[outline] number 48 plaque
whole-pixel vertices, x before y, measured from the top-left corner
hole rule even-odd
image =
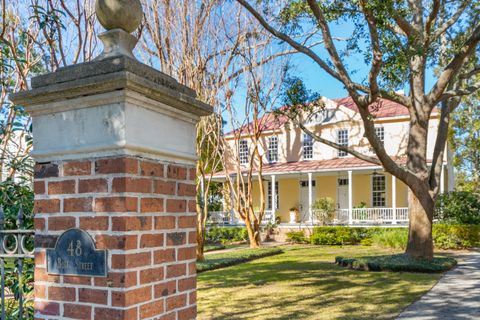
[[[107,277],[106,250],[96,250],[94,241],[88,233],[80,229],[70,229],[63,233],[58,239],[54,249],[47,249],[47,274],[64,275],[89,276],[96,276]]]

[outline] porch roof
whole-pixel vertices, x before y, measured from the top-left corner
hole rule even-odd
[[[381,169],[382,167],[354,157],[343,157],[341,158],[337,158],[325,160],[306,160],[294,162],[290,162],[267,164],[263,164],[262,174],[266,175],[273,174],[284,174],[316,172],[342,171],[349,170],[374,169]],[[237,171],[231,171],[227,172],[223,171],[215,174],[213,178],[222,178],[226,176],[226,174],[235,175]],[[405,163],[405,158],[398,158],[394,160],[399,163]],[[247,173],[247,167],[241,173]],[[252,172],[257,173],[256,168]]]

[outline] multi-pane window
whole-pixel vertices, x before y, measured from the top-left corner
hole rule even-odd
[[[270,163],[274,163],[278,161],[278,137],[276,136],[272,136],[268,138],[268,147],[267,158],[269,162]]]
[[[245,140],[241,140],[239,143],[239,155],[240,163],[242,164],[246,164],[248,163],[249,153],[248,146],[248,142]]]
[[[308,134],[304,133],[303,136],[303,159],[312,159],[313,157],[313,137]]]
[[[308,180],[303,180],[301,181],[300,182],[300,187],[305,188],[309,187],[308,186]],[[317,181],[316,180],[312,180],[312,187],[315,187],[317,185]]]
[[[337,131],[337,144],[341,145],[342,146],[348,146],[348,130],[344,129]],[[347,152],[342,150],[338,150],[338,157],[343,157],[347,156]]]
[[[384,175],[374,175],[372,178],[372,206],[375,207],[385,207],[386,205],[386,179]]]
[[[268,181],[268,196],[267,209],[269,210],[273,209],[271,208],[272,200],[272,185],[271,181]],[[275,209],[279,209],[279,185],[277,180],[275,183]]]
[[[349,181],[348,178],[338,178],[338,186],[348,186],[349,182],[348,184]]]
[[[375,133],[377,137],[381,143],[382,144],[384,144],[384,136],[385,138],[384,127],[382,126],[378,126],[380,127],[375,127]]]

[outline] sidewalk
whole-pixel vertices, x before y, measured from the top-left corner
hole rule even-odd
[[[462,320],[471,319],[480,319],[480,250],[462,253],[461,255],[455,256],[459,262],[458,266],[454,269],[446,273],[432,289],[419,300],[408,307],[397,319],[433,320],[434,319],[447,319],[451,320],[458,319]]]

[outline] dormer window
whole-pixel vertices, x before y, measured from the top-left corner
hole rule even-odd
[[[269,163],[276,163],[278,160],[278,137],[276,136],[272,136],[268,138],[268,144],[267,159]]]
[[[342,129],[337,131],[337,143],[338,145],[348,147],[348,130],[346,129]],[[347,156],[348,153],[347,152],[342,150],[338,150],[338,157],[343,157]]]
[[[239,156],[240,164],[247,164],[248,162],[249,155],[248,144],[247,140],[240,140],[239,143]]]
[[[384,144],[384,139],[385,135],[384,128],[383,126],[379,126],[374,128],[375,129],[375,133],[377,137],[381,143],[383,146]]]
[[[330,121],[333,116],[333,114],[332,110],[320,109],[311,115],[309,119],[308,124],[319,124]]]
[[[303,159],[312,159],[313,157],[313,137],[308,134],[304,133],[303,136],[303,144],[302,142],[303,150]]]

